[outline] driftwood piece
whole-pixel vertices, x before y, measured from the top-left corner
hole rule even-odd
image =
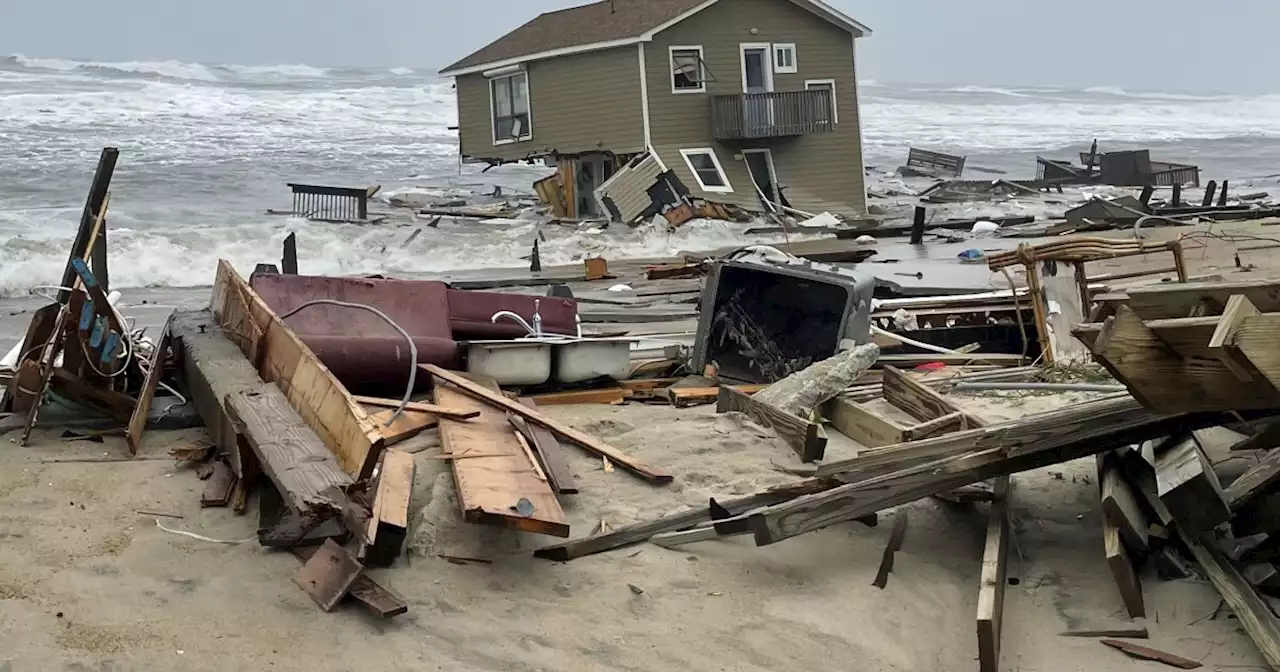
[[[777,382],[756,394],[757,400],[792,415],[808,417],[817,407],[854,383],[862,372],[874,365],[880,355],[879,347],[869,343],[841,353],[812,365]]]

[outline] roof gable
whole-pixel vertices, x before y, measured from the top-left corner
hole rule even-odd
[[[470,55],[442,69],[441,74],[446,76],[463,74],[538,59],[627,45],[650,40],[654,34],[722,0],[602,0],[595,3],[542,14]],[[870,29],[819,0],[788,0],[857,35],[870,34]]]

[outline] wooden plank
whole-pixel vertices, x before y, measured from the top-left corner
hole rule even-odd
[[[1135,570],[1133,563],[1121,542],[1120,529],[1107,515],[1103,518],[1103,546],[1108,567],[1115,581],[1125,608],[1131,618],[1145,617],[1145,609],[1140,581]]]
[[[168,351],[172,341],[172,316],[167,322],[153,352],[137,403],[126,430],[126,438],[131,454],[137,454],[141,443],[141,439],[159,381],[163,376]]]
[[[996,354],[984,353],[962,354],[957,355],[928,353],[929,354],[881,354],[878,360],[879,365],[904,365],[915,366],[928,363],[941,363],[954,366],[975,365],[1021,366],[1025,360],[1021,355],[1011,354]]]
[[[1270,452],[1257,464],[1244,473],[1226,488],[1226,497],[1231,510],[1238,512],[1248,503],[1260,495],[1278,481],[1280,481],[1280,450],[1275,450]]]
[[[1180,535],[1210,581],[1244,628],[1246,633],[1258,648],[1266,662],[1274,670],[1280,670],[1280,621],[1235,567],[1214,544],[1211,538],[1199,537],[1179,529]]]
[[[263,471],[275,485],[289,507],[303,514],[330,516],[340,513],[347,504],[344,498],[334,493],[352,484],[353,480],[341,467],[322,441],[292,408],[282,392],[275,385],[260,382],[257,389],[239,391],[228,395],[225,403],[228,414],[236,429],[258,460]]]
[[[1280,447],[1280,421],[1263,422],[1260,427],[1254,427],[1255,433],[1241,440],[1230,448],[1231,452],[1261,450],[1270,450]]]
[[[525,418],[529,422],[547,429],[597,455],[609,458],[611,462],[652,482],[669,484],[675,477],[641,463],[618,449],[586,433],[547,417],[539,413],[454,373],[430,364],[425,364],[420,367],[431,374],[454,385],[469,396],[482,400],[487,405],[502,409]]]
[[[1156,470],[1158,494],[1160,499],[1184,529],[1193,533],[1211,529],[1231,519],[1232,514],[1215,472],[1202,451],[1195,441],[1188,439],[1166,449],[1156,457]]]
[[[1253,380],[1260,375],[1246,358],[1240,356],[1240,352],[1233,347],[1237,333],[1244,320],[1261,313],[1248,299],[1246,295],[1232,295],[1228,300],[1223,313],[1208,344],[1208,351],[1236,375],[1239,380],[1248,382]]]
[[[668,387],[667,392],[667,398],[674,407],[683,408],[699,405],[717,403],[719,396],[719,387]],[[753,395],[769,386],[753,384],[751,385],[734,385],[730,388],[747,395]]]
[[[1007,581],[1007,569],[1011,524],[1007,503],[1010,490],[1010,479],[1006,476],[995,480],[994,496],[989,513],[981,570],[981,576],[976,621],[979,655],[980,672],[996,672],[999,667],[1004,595]]]
[[[1191,316],[1191,311],[1202,305],[1208,306],[1208,314],[1222,314],[1229,299],[1234,295],[1243,295],[1262,312],[1267,313],[1280,311],[1280,280],[1266,279],[1235,282],[1215,282],[1164,284],[1130,288],[1128,306],[1143,319],[1178,318]]]
[[[100,409],[110,417],[122,423],[130,422],[138,400],[108,388],[98,387],[59,366],[54,371],[50,383],[51,389],[61,395],[94,408]]]
[[[1234,373],[1215,359],[1181,357],[1156,336],[1133,310],[1123,306],[1107,321],[1094,346],[1094,358],[1106,368],[1149,408],[1168,413],[1212,410],[1270,408],[1280,406],[1280,394],[1265,380],[1246,383],[1239,380]]]
[[[841,397],[835,397],[824,403],[821,408],[821,415],[839,432],[867,447],[874,448],[901,443],[911,440],[906,438],[907,428],[890,419],[880,415],[864,405]]]
[[[1149,630],[1145,627],[1126,627],[1120,626],[1112,628],[1096,628],[1072,630],[1059,633],[1059,636],[1085,638],[1112,638],[1149,639]]]
[[[958,412],[964,415],[969,428],[984,426],[986,423],[979,418],[966,412],[944,395],[894,367],[888,366],[883,370],[882,383],[884,398],[893,405],[901,409],[922,422],[931,421]]]
[[[561,444],[554,434],[542,427],[531,425],[522,417],[509,414],[509,421],[515,429],[526,437],[540,460],[545,473],[556,492],[560,494],[577,494],[579,490],[572,472],[568,466]],[[537,403],[528,398],[520,398],[518,402],[532,410],[537,410]]]
[[[749,521],[758,545],[766,545],[823,527],[991,478],[1022,472],[1074,459],[1169,434],[1186,427],[1195,428],[1210,426],[1232,416],[1222,412],[1168,417],[1137,408],[1118,407],[1103,413],[1089,413],[1069,423],[1058,419],[1051,423],[1005,424],[944,436],[954,451],[951,455],[884,474],[883,465],[867,474],[846,468],[839,476],[846,484],[818,494],[803,496],[752,514]],[[871,451],[872,455],[921,446],[941,438]],[[959,442],[968,443],[969,450],[957,450]],[[1081,404],[1069,410],[1076,412],[1090,404]]]
[[[903,440],[909,442],[931,438],[962,430],[966,427],[965,414],[961,412],[955,412],[938,418],[909,427],[903,433]]]
[[[226,462],[219,460],[214,463],[213,475],[206,481],[206,486],[200,501],[201,507],[220,507],[227,506],[230,501],[233,489],[238,481],[236,474]]]
[[[433,404],[410,401],[404,405],[405,410],[423,413],[441,417],[448,417],[452,419],[463,420],[478,417],[478,412],[444,408]],[[397,409],[403,404],[401,400],[356,395],[352,398],[359,404],[381,408]]]
[[[369,478],[384,446],[381,433],[374,422],[315,355],[245,282],[227,261],[220,259],[212,301],[213,313],[223,327],[236,336],[237,343],[256,368],[262,378],[277,385],[306,424],[331,450],[344,470],[354,478]]]
[[[395,410],[386,410],[368,416],[377,424],[385,446],[391,446],[416,436],[422,432],[438,425],[438,419],[436,415],[415,411],[405,410],[392,421]],[[385,424],[391,420],[390,425]],[[469,417],[477,417],[477,414]]]
[[[773,429],[785,442],[792,447],[805,463],[823,459],[827,439],[820,425],[797,417],[772,406],[755,400],[751,396],[727,387],[721,387],[717,407],[717,413],[742,412],[762,426]]]
[[[882,556],[882,560],[872,585],[883,590],[887,585],[889,574],[893,569],[896,552],[901,549],[904,542],[909,520],[907,513],[903,511],[898,513],[895,517],[895,522]]]
[[[622,387],[597,390],[589,390],[549,393],[530,396],[539,406],[585,404],[618,404],[624,402],[629,394]]]
[[[331,540],[327,540],[293,577],[294,582],[305,592],[326,612],[331,611],[347,594],[350,588],[363,569],[353,556]]]
[[[413,455],[396,450],[387,450],[383,457],[363,557],[367,565],[383,567],[390,566],[399,555],[408,532],[410,499],[413,486],[415,465]]]
[[[679,531],[709,521],[711,517],[707,506],[699,506],[678,513],[617,528],[609,532],[541,548],[534,553],[535,557],[562,562],[643,542],[659,534]],[[720,502],[720,506],[735,515],[764,506],[774,504],[806,494],[816,493],[838,485],[836,481],[825,479],[809,479],[786,486],[782,486],[763,492]]]
[[[549,483],[540,476],[540,469],[523,448],[502,411],[437,380],[434,387],[434,402],[444,406],[480,411],[480,416],[470,421],[440,419],[441,440],[446,453],[454,457],[451,464],[463,517],[467,522],[490,525],[561,537],[569,536],[569,523]]]
[[[1269,313],[1244,317],[1233,334],[1232,342],[1224,347],[1228,354],[1263,385],[1280,386],[1280,348],[1275,347],[1277,333],[1280,333],[1280,313]]]
[[[1132,488],[1122,475],[1119,455],[1105,453],[1097,456],[1102,508],[1107,523],[1116,527],[1122,540],[1133,550],[1143,553],[1150,551],[1150,545],[1148,537],[1149,523]]]
[[[1182,669],[1196,669],[1202,666],[1198,661],[1148,647],[1120,640],[1110,639],[1102,639],[1100,643],[1123,652],[1131,657],[1163,663],[1170,666]]]

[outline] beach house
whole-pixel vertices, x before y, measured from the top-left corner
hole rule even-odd
[[[866,206],[854,44],[871,30],[820,0],[606,0],[541,15],[440,71],[456,80],[461,154],[467,161],[495,164],[542,158],[557,166],[569,216],[606,216],[627,221],[666,210],[679,201],[718,203],[758,212],[781,207],[809,213],[862,214]]]

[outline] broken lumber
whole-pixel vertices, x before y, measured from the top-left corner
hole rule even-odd
[[[1125,641],[1112,639],[1102,639],[1100,643],[1118,650],[1132,657],[1147,660],[1159,662],[1182,669],[1196,669],[1201,667],[1201,663],[1181,656]]]
[[[341,513],[348,503],[339,493],[353,482],[324,443],[302,420],[279,389],[274,384],[259,382],[256,389],[243,390],[228,395],[225,403],[228,414],[236,429],[258,460],[263,471],[276,487],[289,507],[305,515],[312,513],[325,517]],[[352,533],[363,534],[363,528]]]
[[[1156,472],[1159,497],[1185,532],[1198,532],[1211,529],[1231,519],[1232,513],[1216,475],[1198,444],[1189,438],[1163,450],[1156,458]]]
[[[579,491],[572,472],[568,466],[560,443],[553,433],[543,427],[532,425],[520,416],[509,414],[508,419],[512,426],[526,438],[534,450],[540,461],[544,472],[555,491],[559,494],[577,494]],[[536,412],[538,405],[530,398],[519,398],[519,403]]]
[[[677,408],[683,408],[707,404],[718,403],[719,387],[668,387],[665,394],[668,401]],[[756,394],[767,387],[766,385],[733,385],[733,389],[748,395]]]
[[[213,474],[207,482],[200,501],[201,507],[226,507],[230,501],[232,492],[238,480],[236,474],[228,464],[221,460],[216,460],[213,466]]]
[[[763,401],[728,387],[721,387],[717,404],[717,413],[740,412],[745,414],[758,424],[773,430],[787,443],[792,447],[804,462],[810,462],[822,459],[825,454],[827,438],[820,424],[806,420],[786,412]]]
[[[1274,670],[1280,670],[1280,621],[1235,567],[1210,540],[1179,529],[1181,537],[1223,600],[1236,616],[1246,633],[1258,648],[1266,662]]]
[[[381,433],[363,409],[317,357],[247,284],[227,261],[220,259],[212,299],[212,311],[219,324],[231,334],[246,357],[255,364],[260,378],[278,386],[294,410],[331,451],[345,471],[354,479],[369,478],[385,445]]]
[[[872,585],[883,590],[887,586],[888,576],[893,569],[895,554],[902,546],[904,542],[909,519],[905,511],[896,515],[893,529],[887,542],[877,574]]]
[[[1145,609],[1140,582],[1131,559],[1121,541],[1119,527],[1108,516],[1103,517],[1103,545],[1108,567],[1112,574],[1127,612],[1131,618],[1145,617]]]
[[[835,397],[824,403],[821,408],[821,414],[836,430],[866,447],[874,448],[906,442],[912,440],[906,437],[908,428],[878,413],[864,405],[841,397]]]
[[[1231,510],[1238,512],[1248,503],[1260,495],[1271,486],[1280,480],[1280,450],[1273,450],[1228,486],[1226,490],[1226,497]]]
[[[592,404],[619,404],[625,402],[629,395],[627,391],[620,387],[606,389],[559,392],[534,395],[530,397],[540,406],[559,405]]]
[[[419,367],[442,380],[450,383],[468,395],[483,401],[488,405],[506,410],[550,431],[574,443],[595,454],[608,458],[612,462],[652,482],[663,484],[671,482],[675,477],[643,464],[614,447],[586,433],[554,420],[471,381],[464,377],[431,364],[424,364]]]
[[[966,426],[960,429],[984,426],[985,422],[969,413],[965,412],[949,399],[929,386],[914,379],[895,367],[886,366],[882,374],[881,383],[885,400],[922,422],[932,421],[960,412],[964,418]]]
[[[1059,636],[1085,638],[1112,638],[1149,639],[1149,633],[1147,627],[1115,627],[1117,628],[1072,630],[1059,633]]]
[[[455,409],[445,408],[432,404],[411,401],[404,405],[405,410],[428,414],[440,417],[446,417],[459,420],[468,419],[479,416],[478,412]],[[382,408],[398,409],[403,401],[376,397],[361,396],[357,395],[352,398],[360,404]]]
[[[1106,524],[1116,528],[1122,540],[1133,550],[1144,553],[1150,550],[1148,535],[1149,523],[1139,504],[1137,497],[1132,488],[1122,475],[1120,465],[1121,457],[1114,453],[1104,453],[1097,456],[1102,509]]]
[[[163,375],[169,348],[172,341],[172,315],[165,325],[160,338],[156,343],[134,411],[130,418],[126,432],[126,438],[131,454],[137,455],[141,442],[141,438],[146,426],[148,416],[158,384]]]
[[[982,563],[976,622],[980,672],[998,672],[1005,586],[1007,581],[1008,550],[1011,531],[1008,501],[1011,485],[1009,477],[1005,476],[995,480],[994,497],[990,506]]]
[[[392,420],[395,410],[385,410],[368,416],[377,424],[384,443],[384,447],[400,443],[416,436],[427,429],[438,426],[438,417],[432,414],[407,409]],[[386,423],[391,420],[390,426]]]
[[[1222,314],[1230,297],[1234,295],[1243,295],[1263,313],[1280,312],[1280,280],[1264,279],[1233,282],[1206,282],[1162,284],[1129,288],[1127,292],[1129,297],[1128,306],[1145,320],[1189,317],[1196,308],[1205,307],[1207,314]]]
[[[368,533],[361,556],[367,565],[382,567],[390,566],[399,555],[408,532],[410,499],[413,486],[415,465],[413,455],[396,450],[388,450],[384,454],[378,478],[371,518],[369,522]]]
[[[305,592],[326,612],[330,611],[347,595],[350,588],[364,568],[344,549],[330,539],[325,541],[295,574],[293,580]]]
[[[760,402],[792,415],[807,417],[824,402],[834,397],[855,382],[861,374],[875,364],[880,355],[879,346],[869,343],[844,352],[840,352],[825,360],[818,362],[767,387],[756,395]]]
[[[439,377],[434,382],[434,399],[438,405],[480,411],[480,416],[468,421],[440,419],[441,442],[446,453],[454,458],[451,462],[459,502],[464,520],[471,523],[497,526],[534,533],[563,537],[569,537],[569,523],[556,497],[532,455],[523,448],[504,412],[443,383]],[[524,411],[524,406],[506,400]],[[477,386],[487,394],[494,393]]]

